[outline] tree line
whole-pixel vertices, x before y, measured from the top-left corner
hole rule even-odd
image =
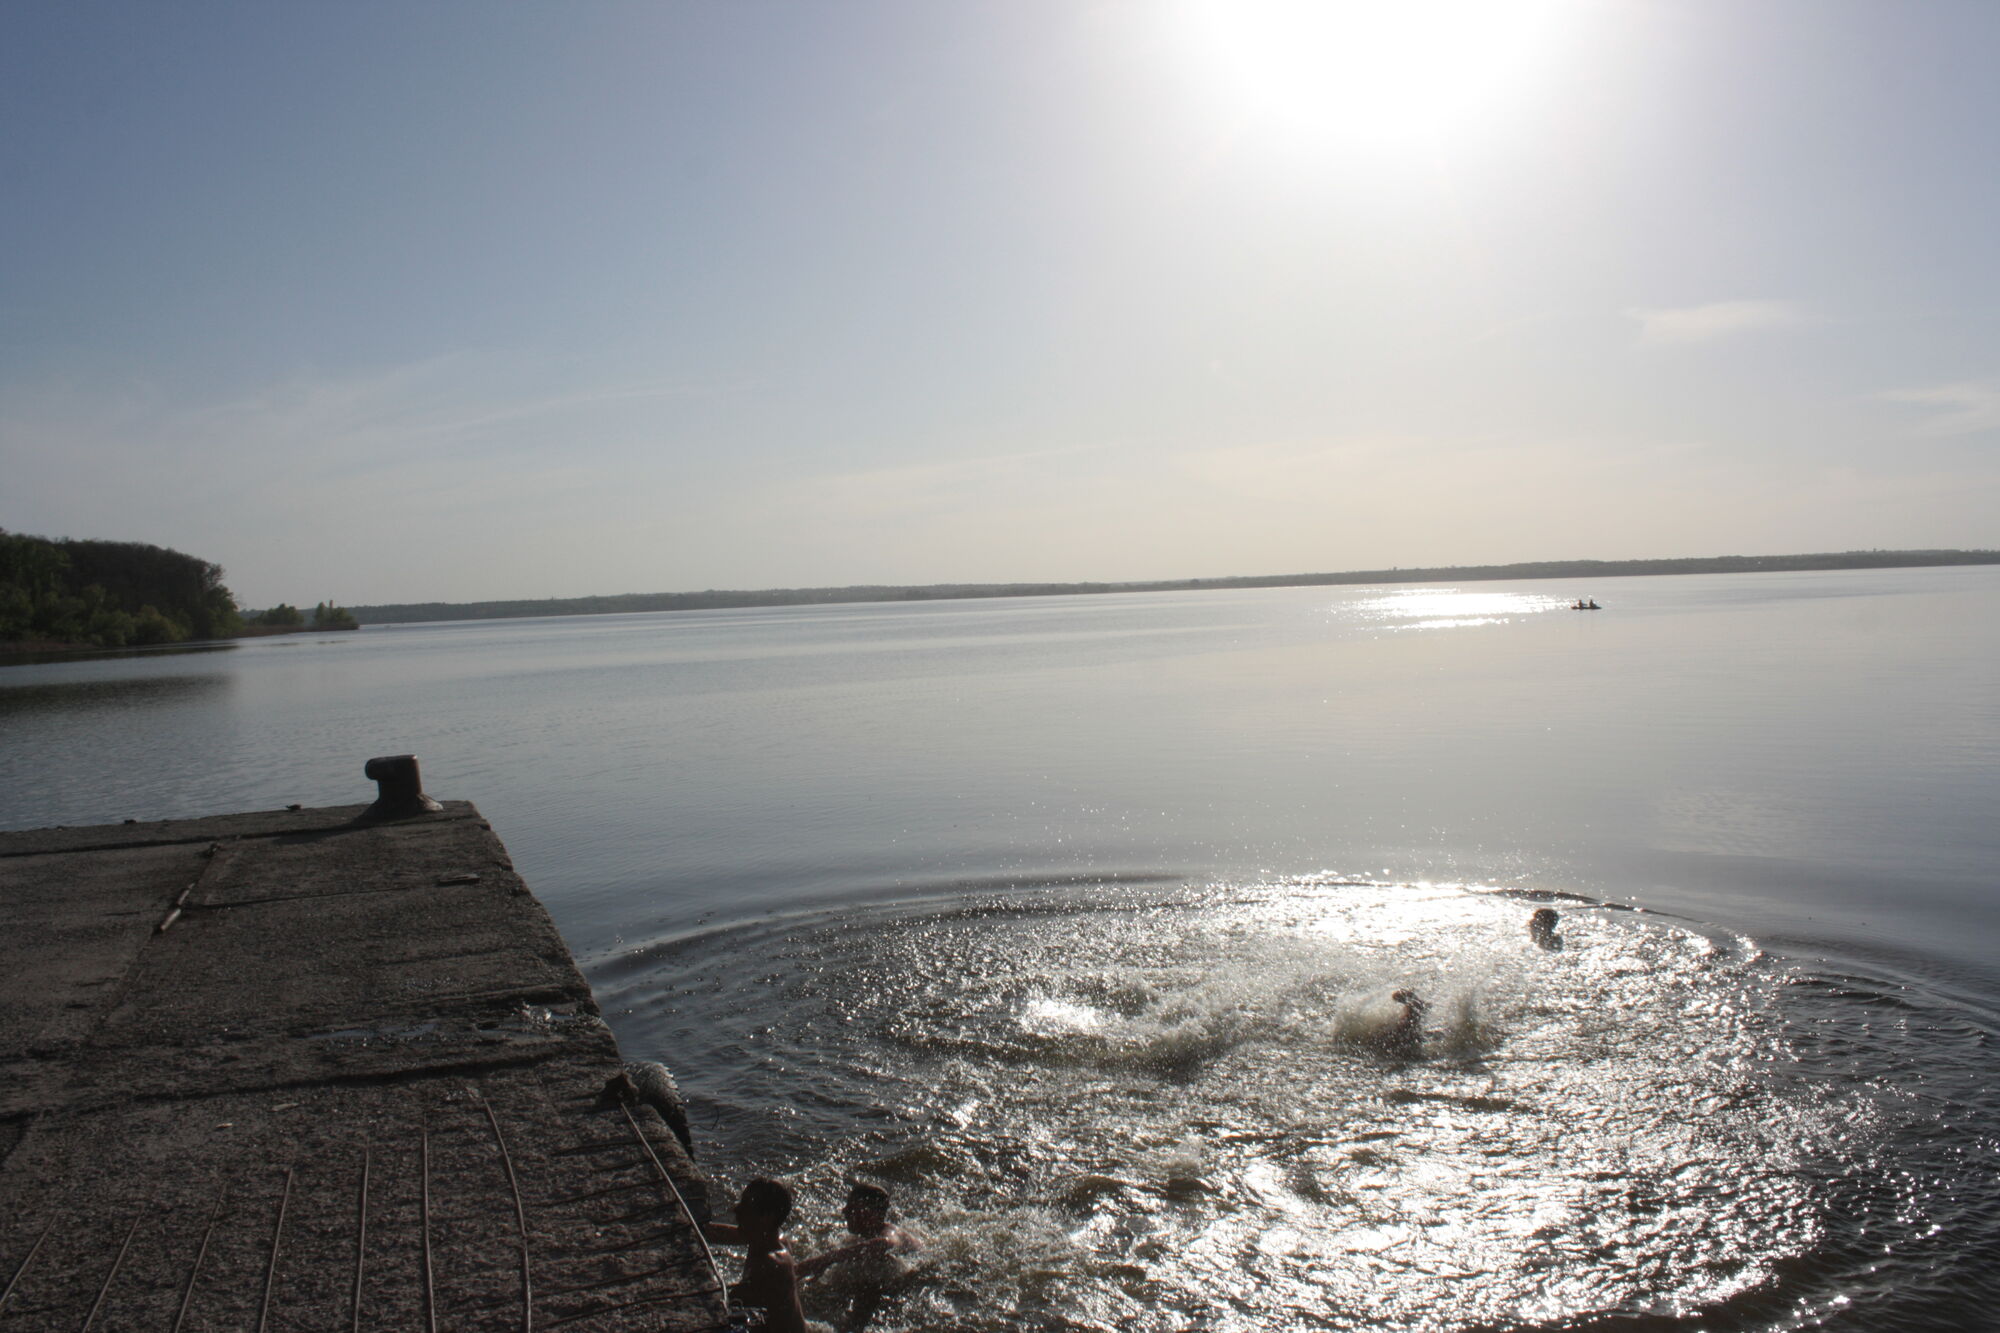
[[[38,640],[51,643],[117,647],[224,637],[241,629],[243,619],[218,565],[183,553],[143,543],[43,538],[0,531],[0,641]]]
[[[0,530],[0,643],[109,647],[140,646],[229,637],[244,632],[247,620],[223,579],[223,567],[195,556],[145,543],[45,538]],[[354,616],[328,601],[315,608],[312,626],[319,629],[354,628]],[[275,628],[304,625],[298,609],[282,605],[250,618],[249,623]]]

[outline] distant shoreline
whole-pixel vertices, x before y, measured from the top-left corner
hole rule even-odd
[[[208,651],[229,646],[242,639],[314,633],[338,633],[359,629],[358,621],[355,625],[327,627],[308,624],[296,626],[246,625],[234,632],[213,638],[185,640],[172,643],[111,645],[85,644],[55,640],[13,640],[0,642],[0,665],[28,665],[46,662],[191,651]]]
[[[271,625],[247,624],[241,630],[224,637],[234,639],[308,633],[341,632],[358,628],[354,625],[321,626],[309,622],[296,625]]]
[[[1573,560],[1486,565],[1120,582],[888,585],[631,594],[554,599],[448,603],[388,604],[347,608],[363,624],[380,624],[777,606],[1355,584],[1544,579],[1598,579],[1643,576],[1806,571],[2000,564],[2000,550],[1899,550],[1763,556],[1729,556],[1617,561]]]

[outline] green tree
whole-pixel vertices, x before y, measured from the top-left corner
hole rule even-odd
[[[27,638],[31,634],[35,609],[33,600],[23,588],[10,582],[0,582],[0,642]]]
[[[68,644],[117,647],[132,643],[177,642],[191,637],[222,638],[241,630],[241,618],[220,566],[183,553],[141,543],[49,539],[0,531],[0,641],[45,640]]]
[[[134,619],[133,644],[159,644],[179,642],[188,637],[181,627],[153,607],[149,605],[142,607]]]
[[[313,624],[315,628],[344,630],[358,628],[358,623],[351,613],[329,600],[317,605],[313,614]]]

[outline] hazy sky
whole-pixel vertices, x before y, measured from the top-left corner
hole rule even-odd
[[[1608,558],[2000,543],[2000,5],[1988,0],[1393,0],[909,3],[62,3],[0,8],[0,528],[156,542],[220,561],[244,604],[479,599],[772,585],[1159,578],[1571,557]]]

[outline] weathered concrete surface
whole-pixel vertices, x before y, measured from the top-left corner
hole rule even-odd
[[[654,1112],[603,1096],[619,1053],[560,937],[472,806],[449,802],[441,813],[388,824],[356,824],[364,806],[0,835],[0,1333],[18,1329],[424,1329],[707,1330],[725,1322],[716,1274],[662,1175],[670,1175],[697,1211],[707,1207],[701,1177]],[[158,929],[185,892],[181,914]]]

